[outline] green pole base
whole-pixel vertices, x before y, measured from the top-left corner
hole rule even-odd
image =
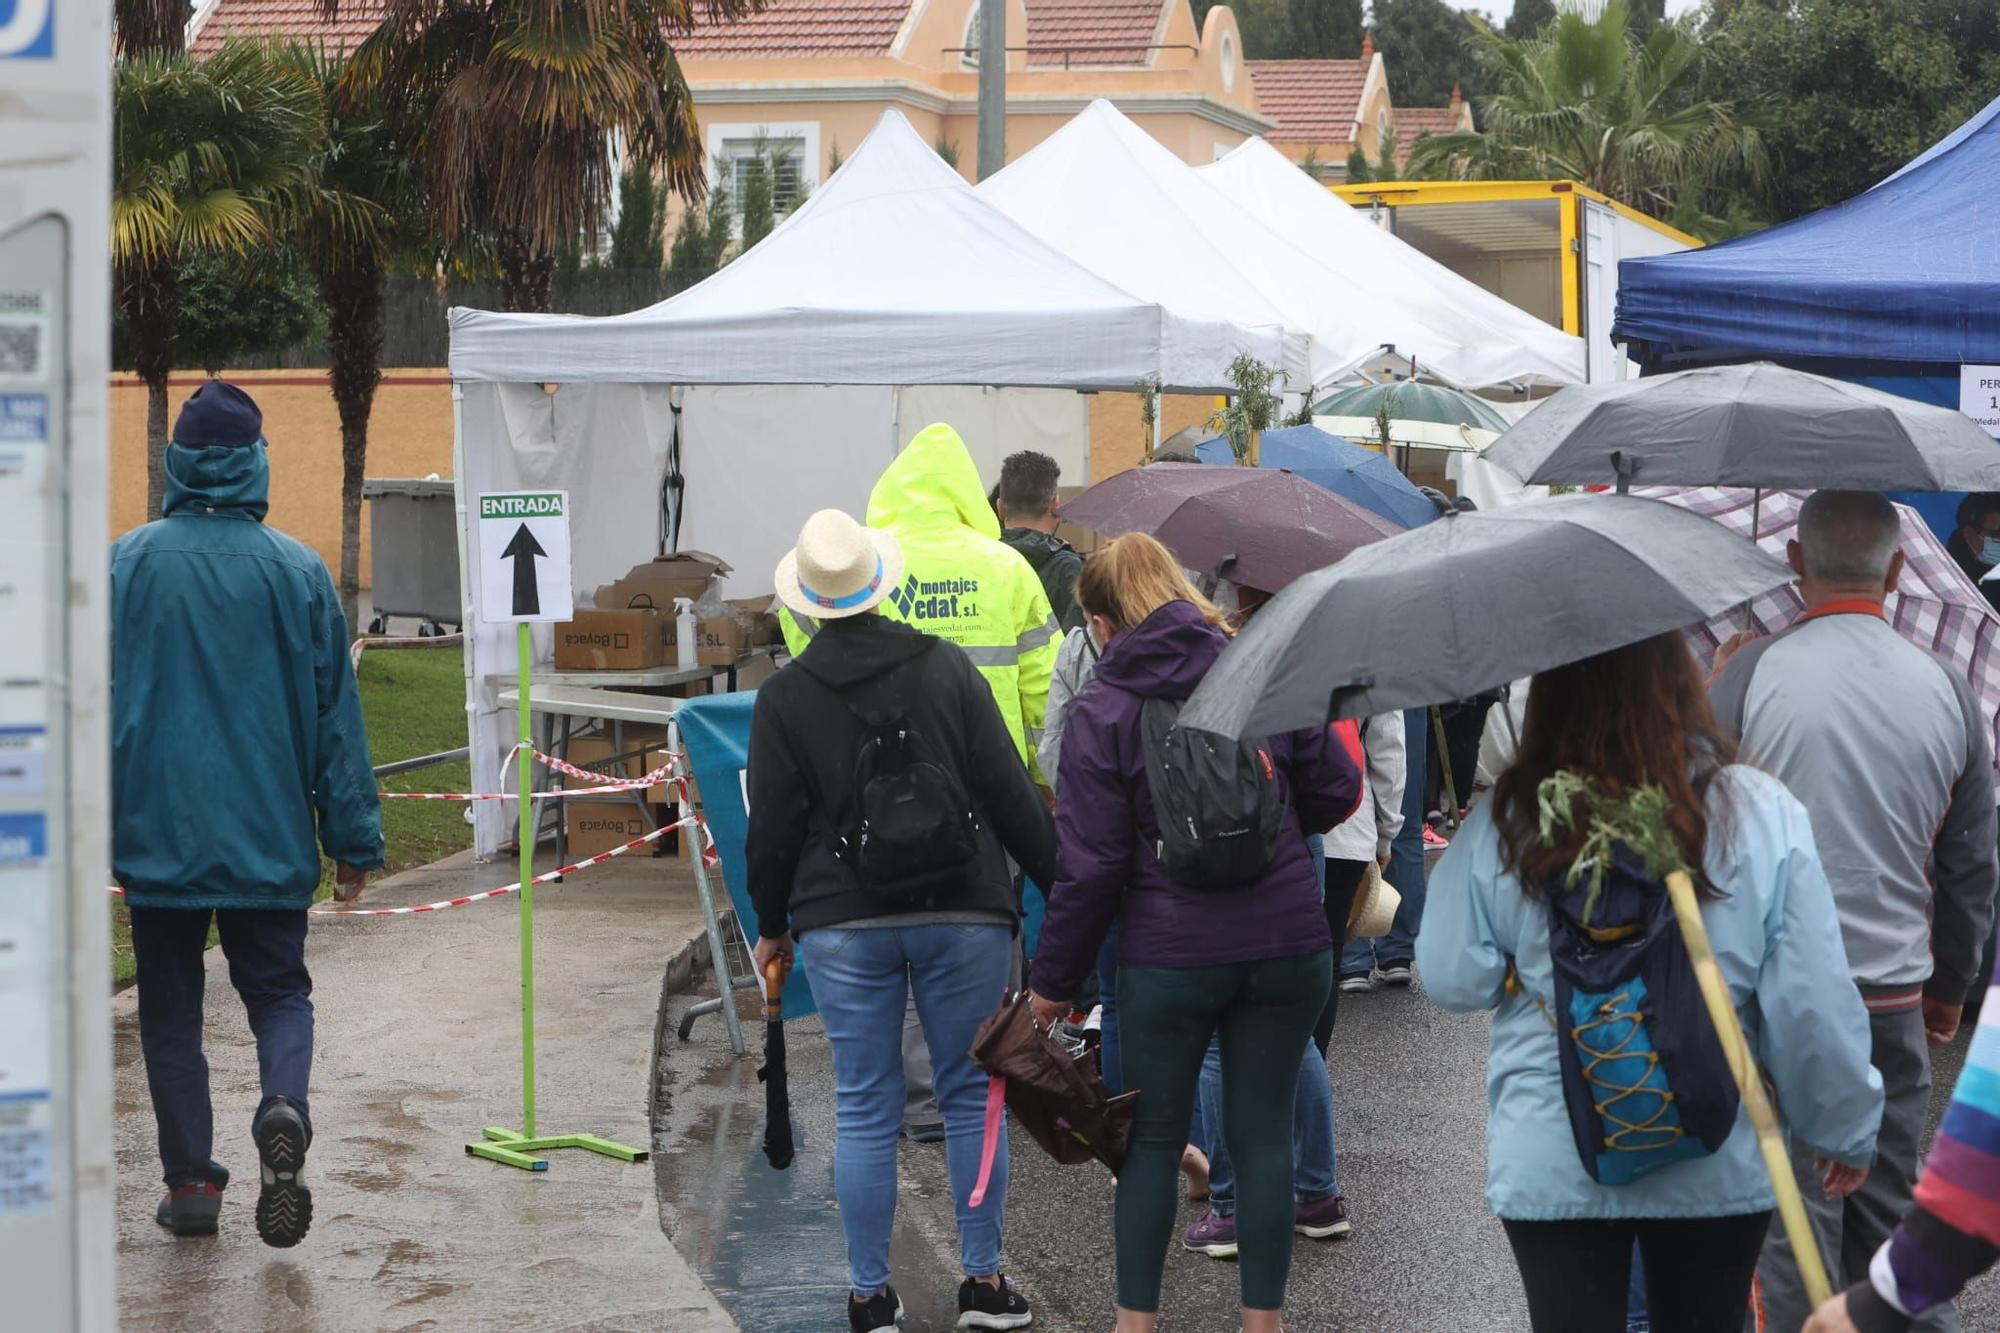
[[[506,1128],[486,1127],[482,1131],[485,1141],[466,1144],[467,1154],[529,1171],[546,1171],[548,1164],[546,1160],[533,1154],[561,1149],[580,1149],[630,1163],[646,1162],[650,1153],[588,1134],[572,1134],[529,1138]]]

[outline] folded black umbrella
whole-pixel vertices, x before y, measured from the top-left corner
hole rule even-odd
[[[766,1012],[765,1063],[757,1075],[764,1084],[767,1118],[763,1150],[772,1167],[779,1170],[788,1168],[796,1154],[790,1114],[785,1038],[781,1009],[786,967],[784,959],[774,957],[766,966],[763,974]]]

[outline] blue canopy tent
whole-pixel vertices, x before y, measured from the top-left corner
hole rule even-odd
[[[1258,455],[1260,467],[1287,470],[1405,528],[1420,526],[1438,516],[1438,510],[1426,496],[1402,474],[1388,457],[1309,425],[1264,431]],[[1196,455],[1203,464],[1234,464],[1234,457],[1225,438],[1218,436],[1197,445]]]
[[[1865,384],[1917,400],[1958,407],[1959,365],[2000,363],[2000,109],[1998,98],[1951,135],[1871,189],[1853,199],[1781,225],[1711,247],[1622,262],[1613,339],[1622,342],[1648,373],[1719,363],[1768,360]],[[1907,496],[1941,534],[1952,529],[1957,497]]]

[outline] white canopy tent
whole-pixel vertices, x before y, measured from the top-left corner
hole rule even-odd
[[[1389,344],[1404,358],[1454,346],[1459,337],[1352,276],[1351,266],[1319,247],[1302,248],[1215,187],[1110,104],[1100,99],[1042,144],[979,186],[979,192],[1034,233],[1125,288],[1174,306],[1244,323],[1274,310],[1289,332],[1286,389],[1298,393],[1323,387],[1377,356]]]
[[[1131,389],[1148,380],[1186,392],[1226,391],[1228,363],[1245,353],[1273,363],[1284,354],[1278,321],[1250,328],[1132,296],[1031,235],[978,197],[893,110],[839,171],[766,240],[701,285],[648,309],[606,319],[452,310],[450,319],[463,568],[479,568],[478,534],[466,511],[480,491],[563,488],[571,495],[573,576],[580,600],[663,548],[662,483],[675,456],[685,483],[677,546],[713,551],[738,568],[729,596],[769,591],[771,570],[809,512],[831,506],[862,514],[872,483],[910,435],[935,419],[953,422],[988,472],[1005,450],[1040,447],[1081,479],[1088,432],[1085,401],[1070,390]],[[475,789],[494,792],[512,733],[495,700],[513,675],[513,634],[481,623],[478,580],[467,579],[467,697]],[[504,834],[497,802],[476,805],[475,848],[491,855]],[[536,653],[546,663],[551,637],[539,631]]]
[[[758,246],[697,286],[651,308],[605,318],[452,310],[450,370],[457,381],[714,384],[967,384],[1125,390],[1154,377],[1167,389],[1200,392],[1228,390],[1224,368],[1238,352],[1278,360],[1281,319],[1271,311],[1246,320],[1124,291],[1035,237],[981,199],[892,108],[842,168]]]
[[[1309,177],[1266,140],[1251,139],[1214,164],[1195,169],[1195,174],[1291,243],[1341,271],[1364,293],[1358,308],[1367,312],[1370,330],[1416,360],[1420,369],[1475,389],[1505,383],[1583,383],[1587,380],[1585,342],[1548,324],[1454,272],[1374,224]]]

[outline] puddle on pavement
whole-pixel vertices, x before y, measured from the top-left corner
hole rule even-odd
[[[654,1161],[663,1217],[673,1241],[741,1327],[764,1333],[794,1333],[838,1327],[847,1290],[845,1244],[834,1194],[831,1094],[820,1079],[804,1084],[794,1075],[793,1104],[797,1157],[785,1172],[771,1169],[761,1149],[765,1124],[763,1089],[756,1077],[758,1036],[751,1055],[734,1059],[725,1049],[712,1055],[697,1077],[689,1076],[699,1055],[682,1046],[670,1059],[683,1073],[667,1072],[670,1109],[659,1126]],[[900,1207],[891,1246],[891,1267],[907,1312],[902,1326],[907,1333],[956,1327],[956,1306],[918,1288],[917,1276],[937,1267],[937,1260]]]

